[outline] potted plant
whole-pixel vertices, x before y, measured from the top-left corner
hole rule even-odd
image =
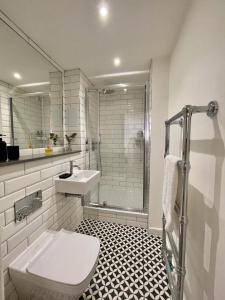
[[[50,140],[54,141],[53,142],[53,145],[56,146],[57,144],[58,139],[58,135],[52,132],[51,134],[50,132]]]
[[[77,133],[72,133],[71,135],[67,135],[67,133],[65,136],[68,143],[68,149],[67,147],[68,151],[71,151],[72,150],[71,145],[72,140],[76,137]]]

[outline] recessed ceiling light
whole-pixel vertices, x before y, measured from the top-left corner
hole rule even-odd
[[[16,79],[22,79],[22,76],[18,73],[16,72],[13,74]]]
[[[108,6],[107,8],[106,4],[101,4],[99,8],[99,13],[101,17],[106,18],[108,15],[109,11],[108,10]]]
[[[122,90],[126,93],[127,92],[127,88],[125,88]]]
[[[121,63],[121,61],[119,57],[115,57],[117,58],[114,58],[114,64],[115,66],[119,66]]]

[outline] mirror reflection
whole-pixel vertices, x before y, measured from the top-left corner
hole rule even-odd
[[[9,145],[17,145],[22,149],[27,149],[53,147],[63,147],[63,113],[62,90],[62,73],[52,65],[15,32],[0,20],[0,38],[1,42],[0,53],[0,132],[3,136],[3,140]]]

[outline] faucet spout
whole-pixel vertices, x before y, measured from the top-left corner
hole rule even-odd
[[[73,161],[70,161],[70,174],[73,174],[73,169],[76,168],[79,170],[81,169],[80,166],[75,164],[74,166]]]

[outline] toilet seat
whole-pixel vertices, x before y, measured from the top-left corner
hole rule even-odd
[[[86,289],[92,277],[96,267],[100,248],[100,243],[98,239],[94,237],[64,230],[58,231],[60,232],[48,231],[42,234],[40,238],[29,247],[9,266],[10,274],[15,285],[20,287],[21,283],[21,280],[26,281],[30,286],[35,285],[54,292],[62,293],[72,296],[79,296]]]
[[[61,230],[57,235],[56,239],[53,240],[42,253],[35,258],[27,267],[27,272],[33,275],[48,279],[60,283],[71,285],[77,285],[83,282],[89,274],[95,264],[99,251],[99,240],[96,238],[82,234],[65,231],[66,230]]]

